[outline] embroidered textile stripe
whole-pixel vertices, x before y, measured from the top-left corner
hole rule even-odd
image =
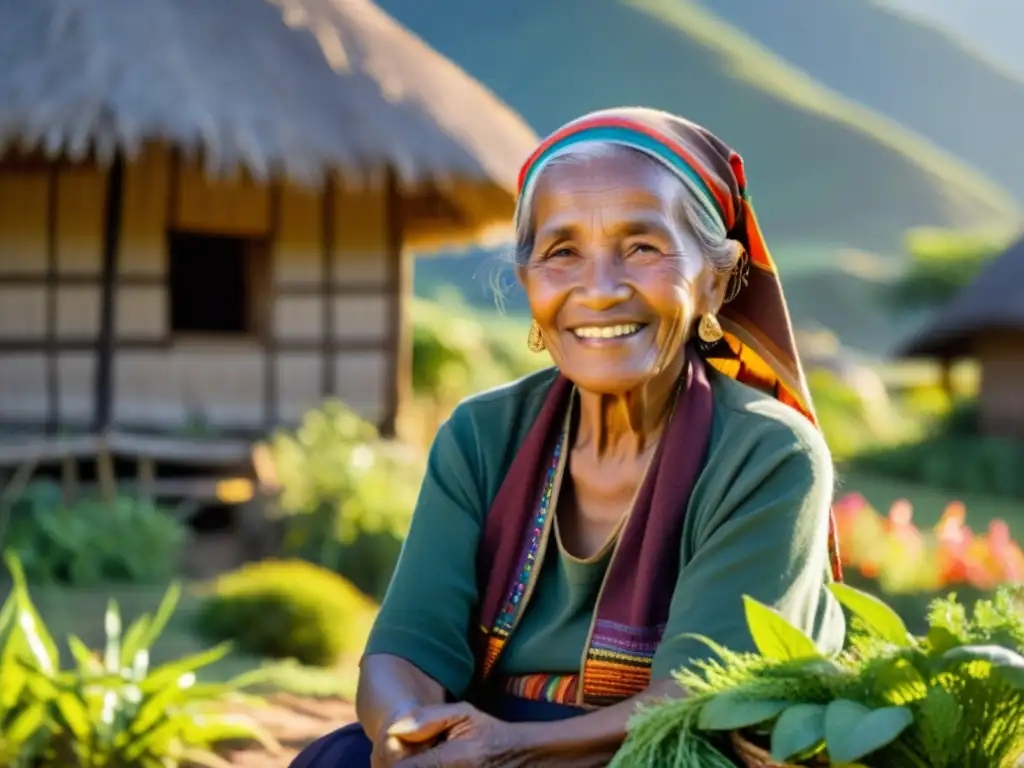
[[[542,701],[560,704],[577,705],[578,675],[562,675],[539,673],[535,674],[509,677],[501,680],[499,685],[500,689],[512,695],[532,701]]]

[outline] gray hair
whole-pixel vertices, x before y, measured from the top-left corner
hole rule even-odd
[[[607,141],[590,141],[568,146],[553,155],[523,192],[517,206],[515,228],[515,261],[519,266],[528,263],[535,244],[535,220],[533,208],[535,192],[540,178],[552,168],[561,165],[578,164],[624,152],[634,152],[663,167],[662,163],[638,149]],[[715,273],[731,273],[735,268],[742,254],[742,246],[738,242],[727,237],[723,223],[715,217],[710,216],[686,189],[681,181],[677,204],[677,218],[680,224],[687,226],[700,243],[702,252],[710,267]]]

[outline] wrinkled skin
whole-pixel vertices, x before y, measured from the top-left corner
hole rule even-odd
[[[681,369],[683,347],[697,316],[719,308],[726,281],[709,270],[697,238],[678,220],[677,203],[684,191],[681,183],[671,172],[637,152],[625,150],[608,156],[547,169],[539,179],[534,202],[535,247],[518,273],[551,357],[564,375],[585,392],[619,397],[640,390],[669,387]],[[582,340],[572,332],[581,326],[629,323],[643,323],[642,331],[624,339]]]
[[[397,763],[396,768],[475,768],[528,765],[528,750],[520,748],[516,743],[514,727],[481,712],[466,702],[422,709],[392,726],[388,733],[395,734],[403,743],[419,745],[435,743],[442,735],[444,740],[432,747]]]

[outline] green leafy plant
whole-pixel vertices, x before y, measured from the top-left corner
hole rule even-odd
[[[187,536],[187,527],[166,511],[149,501],[119,495],[112,503],[88,498],[72,504],[64,504],[59,486],[42,480],[29,486],[12,509],[10,527],[5,536],[5,546],[16,554],[29,581],[33,583],[53,583],[75,586],[93,586],[105,583],[166,583],[176,570],[180,553]]]
[[[211,640],[234,640],[240,650],[263,656],[294,659],[303,664],[315,666],[332,666],[344,655],[358,653],[364,644],[377,607],[349,582],[332,572],[301,560],[279,561],[270,560],[250,564],[218,578],[201,604],[196,619],[198,630]]]
[[[249,720],[227,714],[224,706],[232,700],[257,702],[241,693],[243,689],[260,681],[257,673],[225,683],[199,683],[197,674],[227,654],[231,646],[223,645],[151,669],[149,652],[175,609],[180,593],[178,586],[170,587],[155,614],[140,615],[123,633],[117,604],[111,601],[105,614],[105,646],[101,655],[92,652],[77,636],[69,636],[68,644],[75,666],[61,670],[57,647],[30,600],[23,570],[17,558],[9,554],[6,559],[15,587],[0,613],[0,625],[4,632],[0,661],[0,765],[18,768],[58,765],[70,768],[101,765],[116,768],[133,766],[174,767],[182,764],[225,765],[215,752],[216,745],[235,740],[257,741],[274,750],[278,745]]]
[[[1018,470],[1024,463],[1024,441],[1010,437],[983,434],[980,428],[979,404],[974,398],[956,402],[951,410],[932,422],[924,433],[909,440],[890,445],[865,446],[851,460],[851,466],[863,471],[944,489],[957,493],[979,493],[1011,499],[1024,499],[1024,475]]]
[[[905,241],[911,258],[906,274],[891,286],[890,293],[893,305],[898,311],[938,306],[950,300],[976,277],[986,265],[1008,248],[1016,234],[997,231],[963,232],[923,228],[909,231]]]
[[[23,570],[16,559],[8,558],[8,565],[15,582],[15,587],[0,608],[0,767],[25,768],[48,747],[53,735],[49,714],[54,689],[44,682],[56,673],[57,650],[47,633],[38,629],[43,625],[28,596]]]
[[[857,765],[891,768],[1010,768],[1024,753],[1024,617],[1019,606],[1021,591],[1003,588],[993,600],[979,601],[971,614],[951,596],[933,603],[927,636],[911,636],[898,614],[877,598],[842,584],[830,588],[852,617],[847,650],[828,658],[819,652],[810,638],[772,609],[746,598],[746,615],[757,653],[737,654],[704,639],[718,657],[677,673],[689,696],[644,707],[630,723],[628,738],[611,766],[645,768],[733,765],[730,736],[742,738],[769,751],[773,760],[790,765]]]
[[[272,482],[278,489],[275,512],[284,519],[286,555],[302,557],[344,575],[368,593],[379,596],[389,580],[414,507],[424,469],[421,455],[398,443],[380,439],[375,428],[341,402],[329,401],[306,414],[297,430],[276,432],[268,442],[265,451],[274,475]]]

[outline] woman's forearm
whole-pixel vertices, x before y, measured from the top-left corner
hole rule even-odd
[[[685,694],[682,688],[673,680],[657,682],[640,694],[617,704],[565,720],[550,722],[521,724],[521,733],[523,740],[538,759],[547,759],[564,768],[587,768],[606,765],[625,741],[627,722],[636,711],[638,705],[649,700],[679,697]]]
[[[373,654],[362,658],[356,701],[357,715],[369,739],[376,744],[385,739],[387,729],[403,716],[420,707],[444,704],[445,692],[442,686],[409,662],[399,657],[385,654]]]

